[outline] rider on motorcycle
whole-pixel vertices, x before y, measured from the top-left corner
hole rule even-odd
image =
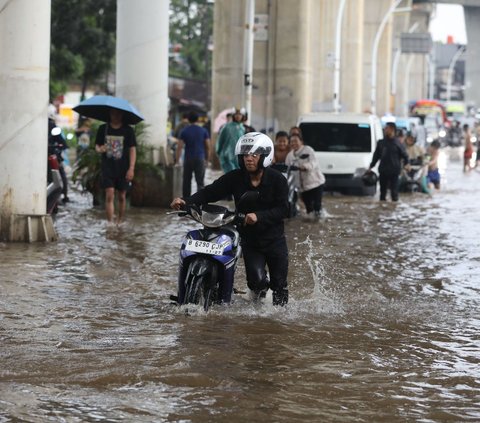
[[[187,203],[200,205],[221,200],[232,195],[236,205],[244,193],[248,191],[257,191],[259,195],[255,204],[250,204],[247,210],[237,210],[245,214],[244,224],[239,229],[247,279],[247,284],[256,299],[263,297],[269,288],[273,290],[273,304],[284,306],[288,301],[287,277],[288,269],[288,250],[284,230],[284,220],[287,216],[288,210],[287,200],[288,190],[287,181],[281,173],[269,167],[272,163],[274,152],[273,142],[267,135],[257,132],[251,132],[240,137],[236,144],[235,151],[240,169],[233,170],[225,174],[208,186],[187,198],[176,198],[171,202],[171,207],[178,210]],[[266,266],[268,266],[269,278],[267,277]]]
[[[70,201],[68,197],[68,182],[65,170],[63,163],[64,160],[63,155],[63,151],[68,148],[66,141],[61,132],[60,128],[57,127],[54,119],[49,116],[48,119],[48,155],[56,155],[59,167],[59,171],[62,179],[63,187],[62,191],[63,195],[63,202],[65,203]]]

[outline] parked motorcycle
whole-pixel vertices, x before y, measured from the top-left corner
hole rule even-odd
[[[58,136],[60,129],[55,127],[50,130],[48,153],[47,178],[47,203],[46,210],[48,214],[54,214],[58,211],[58,207],[64,186],[60,168],[61,164],[58,158],[59,152],[55,144],[50,141],[51,137]]]
[[[56,169],[59,171],[62,180],[62,184],[63,202],[68,202],[68,183],[66,174],[65,169],[63,163],[63,151],[67,149],[67,144],[65,138],[63,137],[61,128],[57,127],[52,119],[49,119],[48,126],[49,129],[48,134],[48,155],[50,156],[55,155],[57,160],[58,166]]]
[[[222,206],[213,204],[206,204],[201,206],[191,205],[186,205],[183,211],[173,212],[180,216],[190,218],[202,224],[203,228],[189,231],[183,241],[180,252],[180,260],[177,291],[177,295],[169,297],[178,304],[201,304],[206,312],[214,304],[229,304],[232,299],[234,280],[234,275],[238,260],[241,255],[240,236],[237,229],[237,225],[242,225],[246,215],[238,211],[242,209],[242,205],[259,197],[257,192],[252,191],[244,194],[238,204],[237,212],[233,212]]]

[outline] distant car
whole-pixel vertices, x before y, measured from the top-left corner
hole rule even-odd
[[[326,178],[325,190],[338,191],[346,194],[363,195],[374,195],[376,191],[376,186],[366,186],[362,180],[362,177],[369,166],[378,140],[383,138],[383,133],[380,121],[377,116],[369,114],[341,113],[314,113],[301,116],[298,120],[298,125],[301,129],[305,144],[310,146],[314,149],[322,171]]]

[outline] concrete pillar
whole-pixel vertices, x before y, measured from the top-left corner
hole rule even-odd
[[[464,6],[464,11],[468,44],[466,52],[466,66],[465,99],[467,104],[480,107],[480,33],[480,28],[479,24],[480,20],[480,7],[468,7]]]
[[[363,104],[362,99],[362,94],[365,88],[363,84],[364,78],[363,56],[366,48],[364,30],[365,9],[364,0],[358,0],[354,2],[349,1],[345,10],[344,22],[342,30],[342,41],[341,84],[341,94],[340,99],[343,111],[361,113]]]
[[[300,114],[320,110],[331,110],[333,97],[333,57],[335,42],[335,27],[338,10],[338,0],[297,0],[293,8],[291,2],[284,0],[256,0],[256,15],[268,15],[268,39],[255,41],[254,55],[253,94],[251,123],[258,129],[265,129],[269,133],[281,129],[287,129],[295,123]],[[371,63],[373,40],[382,20],[393,2],[383,0],[358,0],[347,2],[342,27],[342,50],[340,99],[344,111],[361,112],[370,109]],[[233,105],[242,97],[243,26],[245,18],[245,1],[232,2],[225,0],[216,0],[215,8],[213,70],[213,117],[222,110]],[[384,29],[378,52],[377,73],[377,113],[383,115],[390,107],[390,92],[393,30],[391,22]]]
[[[301,0],[296,3],[296,14],[292,15],[292,7],[284,2],[278,2],[277,17],[276,23],[277,27],[276,38],[274,93],[274,113],[280,125],[278,129],[286,129],[296,124],[297,117],[301,114],[311,110],[312,98],[312,69],[311,65],[312,51],[310,32],[311,21],[309,17],[312,10],[312,2],[308,0]]]
[[[378,0],[365,0],[364,25],[364,84],[365,89],[362,96],[362,111],[368,111],[372,108],[370,98],[372,81],[371,77],[372,69],[372,53],[375,36],[384,17],[387,12],[392,5],[392,1]],[[377,115],[382,116],[388,111],[389,107],[392,53],[392,19],[385,27],[379,44],[377,61],[376,108]]]
[[[223,109],[237,107],[242,107],[243,81],[244,24],[245,22],[245,1],[216,0],[214,11],[214,48],[212,58],[212,116],[213,120]],[[254,115],[256,94],[254,87],[253,94],[252,114]],[[256,65],[257,57],[256,51],[254,49],[254,69]],[[254,70],[253,83],[255,86],[255,70]]]
[[[340,79],[340,103],[343,111],[356,112],[361,112],[361,98],[364,87],[362,86],[364,37],[363,32],[364,9],[363,0],[353,2],[348,0],[345,7],[341,32],[341,56]],[[329,0],[322,2],[316,2],[317,9],[313,15],[314,22],[312,26],[313,34],[312,51],[314,63],[313,84],[312,89],[315,95],[310,111],[331,111],[333,106],[333,95],[335,39],[336,25],[339,4],[338,0]]]
[[[47,154],[47,109],[49,102],[50,15],[51,0],[37,0],[34,8],[30,0],[7,1],[3,0],[0,4],[0,189],[0,241],[32,241],[57,239],[50,217],[46,216]]]
[[[117,34],[116,67],[116,94],[132,102],[143,115],[148,126],[148,141],[154,148],[154,163],[165,163],[165,149],[167,142],[168,97],[168,54],[169,32],[169,0],[144,0],[136,2],[128,0],[117,0]]]

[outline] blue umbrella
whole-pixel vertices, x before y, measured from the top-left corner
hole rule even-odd
[[[118,97],[103,95],[97,95],[83,101],[72,109],[82,115],[91,118],[106,122],[110,120],[109,113],[112,108],[120,110],[123,112],[123,121],[127,124],[135,125],[144,119],[138,110],[126,100]]]

